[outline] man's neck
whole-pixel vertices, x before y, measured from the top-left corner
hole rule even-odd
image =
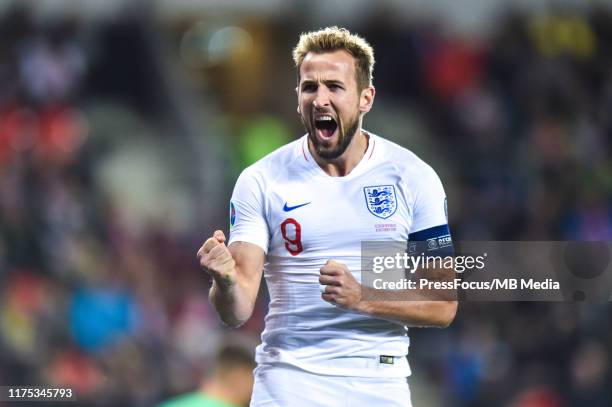
[[[311,141],[308,139],[308,147],[314,159],[324,172],[333,177],[339,177],[348,175],[359,163],[362,159],[368,147],[369,137],[366,133],[359,128],[356,134],[344,153],[339,157],[333,160],[329,160],[319,157],[314,148]]]

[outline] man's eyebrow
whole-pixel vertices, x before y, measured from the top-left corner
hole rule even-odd
[[[338,85],[344,85],[344,82],[340,80],[336,79],[328,79],[330,80],[326,80],[320,81],[323,83],[327,85],[335,84]],[[314,80],[310,79],[305,79],[301,81],[300,86],[315,84],[319,82],[319,81]]]
[[[301,80],[300,85],[304,83],[316,83],[320,82],[327,83],[333,83],[344,84],[344,82],[340,79],[325,79],[321,81],[317,81],[316,79],[302,79],[302,82]]]

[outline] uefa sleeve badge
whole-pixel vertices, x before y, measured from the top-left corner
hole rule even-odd
[[[230,230],[232,230],[234,225],[235,225],[236,215],[235,207],[233,203],[234,202],[230,202],[230,209],[229,213],[230,223]]]

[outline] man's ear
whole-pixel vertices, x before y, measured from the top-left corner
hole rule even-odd
[[[298,115],[301,114],[300,106],[298,104],[297,109],[297,113]]]
[[[374,86],[369,86],[362,90],[361,92],[359,105],[359,109],[361,113],[365,113],[369,112],[372,107],[374,100],[376,92]]]

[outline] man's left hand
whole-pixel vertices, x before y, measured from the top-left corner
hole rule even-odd
[[[349,270],[346,265],[329,259],[320,270],[320,274],[319,281],[325,288],[322,294],[322,299],[335,305],[341,308],[356,310],[361,300],[361,290],[362,286],[357,281]]]

